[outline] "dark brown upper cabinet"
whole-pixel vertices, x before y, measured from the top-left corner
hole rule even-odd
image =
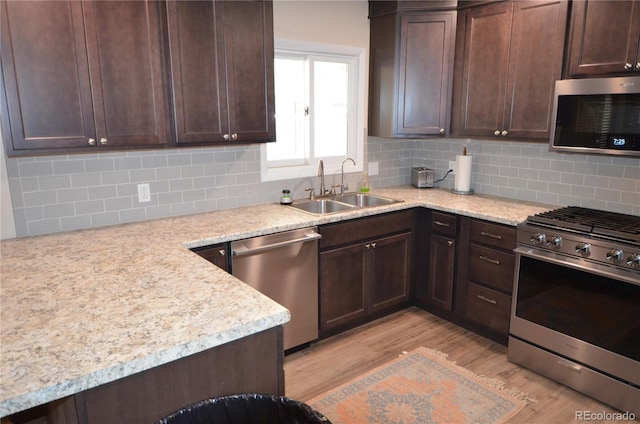
[[[450,123],[451,98],[456,22],[456,11],[444,11],[416,10],[408,7],[420,2],[377,2],[370,2],[370,38],[369,113],[368,131],[370,136],[406,138],[434,135],[444,135],[448,132]],[[388,3],[392,13],[385,13],[380,9]]]
[[[571,32],[567,55],[568,63],[566,74],[569,78],[612,74],[621,75],[640,72],[640,1],[576,1],[572,2],[571,23]]]
[[[167,1],[170,52],[174,95],[174,110],[177,144],[221,144],[275,141],[274,59],[272,1]]]
[[[526,1],[504,2],[469,8],[459,12],[456,45],[456,55],[452,121],[454,133],[461,136],[475,136],[492,138],[537,139],[548,139],[550,130],[552,101],[555,81],[561,78],[563,53],[568,6],[566,1]]]
[[[162,146],[168,142],[167,98],[163,82],[163,57],[161,45],[161,6],[155,1],[3,1],[0,5],[2,84],[2,121],[7,152],[10,156],[96,150],[108,148],[128,148]]]

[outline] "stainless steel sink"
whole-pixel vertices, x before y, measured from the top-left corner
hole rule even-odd
[[[363,193],[351,193],[349,194],[333,196],[329,198],[325,198],[294,201],[290,206],[312,214],[321,215],[343,212],[360,208],[365,208],[385,205],[402,202],[399,200],[388,198],[381,196]]]
[[[307,212],[315,214],[328,214],[342,212],[354,209],[355,206],[348,204],[339,202],[332,199],[313,199],[307,200],[294,201],[291,205],[291,207]]]
[[[363,193],[353,193],[337,196],[336,195],[335,200],[340,202],[345,203],[359,207],[369,207],[385,205],[401,202],[399,200],[383,197],[381,196]]]

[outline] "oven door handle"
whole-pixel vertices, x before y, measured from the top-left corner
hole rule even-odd
[[[640,286],[640,280],[638,277],[638,272],[634,269],[629,269],[629,271],[600,264],[580,258],[575,258],[558,254],[558,253],[546,251],[529,247],[520,246],[513,250],[516,255],[516,261],[519,261],[519,255],[531,258],[536,260],[540,260],[561,266],[570,268],[585,272],[594,274],[639,286]]]

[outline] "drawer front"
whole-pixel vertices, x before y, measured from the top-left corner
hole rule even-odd
[[[458,220],[456,215],[439,212],[432,212],[431,229],[434,232],[451,236],[455,237],[457,229],[457,222]]]
[[[469,256],[469,279],[473,281],[479,282],[500,290],[510,293],[512,292],[515,264],[515,255],[511,253],[489,248],[472,243],[470,246]]]
[[[511,301],[511,296],[506,295],[493,290],[482,287],[472,283],[468,283],[467,295],[468,294],[466,315],[470,319],[483,325],[508,335]]]
[[[509,250],[513,250],[516,246],[516,229],[513,227],[491,223],[474,219],[471,225],[471,231],[470,238],[472,242],[476,242],[487,245]]]
[[[361,218],[330,224],[323,225],[319,227],[319,233],[323,236],[320,240],[320,249],[325,250],[336,246],[348,244],[379,237],[386,235],[408,231],[412,231],[414,222],[414,214],[413,210],[406,210],[371,217]]]

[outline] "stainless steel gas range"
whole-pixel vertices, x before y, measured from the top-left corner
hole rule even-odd
[[[517,228],[516,268],[508,350],[508,359],[623,411],[628,411],[640,417],[640,217],[577,207],[567,207],[531,216]]]

